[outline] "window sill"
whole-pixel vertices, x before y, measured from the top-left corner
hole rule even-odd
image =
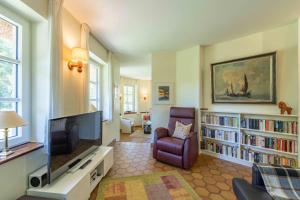
[[[45,146],[42,143],[30,142],[23,144],[12,148],[11,150],[15,152],[14,153],[10,155],[5,158],[0,158],[0,165],[12,160],[16,159],[17,158],[22,156],[39,149],[43,148]]]

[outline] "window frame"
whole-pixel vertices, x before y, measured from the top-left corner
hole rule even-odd
[[[96,68],[97,73],[96,78],[96,83],[95,81],[91,81],[90,74],[89,77],[89,92],[90,90],[90,85],[92,84],[96,86],[96,98],[91,98],[90,91],[89,94],[89,103],[93,102],[91,101],[96,101],[97,107],[96,105],[97,110],[101,110],[102,106],[102,98],[101,81],[102,81],[101,74],[102,74],[101,71],[102,68],[101,63],[98,62],[95,58],[91,57],[90,56],[89,65],[89,70],[91,69],[91,65],[94,65]]]
[[[16,108],[17,113],[23,117],[26,122],[26,126],[16,129],[18,135],[14,137],[9,137],[9,147],[16,146],[30,141],[31,135],[30,136],[31,126],[31,108],[30,104],[31,100],[31,71],[30,67],[31,57],[31,26],[30,22],[23,17],[18,15],[14,12],[0,5],[0,17],[5,20],[12,24],[17,26],[17,47],[16,51],[17,51],[16,59],[14,59],[1,55],[0,58],[1,61],[11,63],[16,65],[17,69],[16,86],[17,94],[16,98],[0,98],[1,101],[6,102],[15,102],[19,105]],[[2,138],[0,141],[0,148],[4,146]]]

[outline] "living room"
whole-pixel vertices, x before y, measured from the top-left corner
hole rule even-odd
[[[299,125],[300,51],[300,1],[294,0],[217,1],[192,0],[188,1],[154,1],[38,0],[2,0],[0,4],[0,126],[1,130],[0,139],[0,200],[65,199],[83,200],[118,199],[201,199],[205,200],[238,199],[299,199]],[[137,130],[141,131],[137,137],[131,137]]]

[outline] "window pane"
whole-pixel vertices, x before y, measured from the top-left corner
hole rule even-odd
[[[14,25],[5,20],[0,17],[0,55],[11,58],[16,59],[17,51],[16,52],[17,44],[17,27]]]
[[[133,87],[128,87],[128,93],[132,94],[133,92]]]
[[[90,95],[89,93],[90,99],[97,99],[97,88],[96,84],[94,84],[90,83]]]
[[[96,66],[93,64],[91,64],[90,67],[90,81],[95,82],[97,82],[97,72],[98,74],[97,66]]]
[[[14,111],[18,110],[16,108],[16,104],[18,103],[14,102],[0,102],[0,111]]]
[[[20,130],[19,129],[17,133],[17,129],[15,128],[11,129],[9,129],[8,136],[8,138],[15,137],[19,135],[17,134]],[[1,131],[0,138],[0,140],[3,140],[4,139],[4,135]]]
[[[18,97],[16,95],[16,66],[17,65],[6,62],[0,61],[0,97],[9,98],[14,98]]]

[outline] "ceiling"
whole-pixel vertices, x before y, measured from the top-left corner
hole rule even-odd
[[[147,80],[151,80],[151,59],[150,55],[134,55],[117,54],[118,60],[119,60],[121,65],[120,72],[121,76],[122,76],[135,79]]]
[[[208,45],[258,32],[289,23],[298,18],[300,13],[300,0],[83,0],[65,0],[65,6],[80,22],[89,24],[93,33],[103,44],[114,52],[121,54],[128,55],[146,55],[153,52],[175,50],[183,49],[197,44]],[[130,59],[126,57],[126,65],[123,66],[124,55],[120,60],[122,67],[130,68]],[[150,63],[143,63],[149,65],[150,68]],[[148,60],[145,56],[144,60]]]

